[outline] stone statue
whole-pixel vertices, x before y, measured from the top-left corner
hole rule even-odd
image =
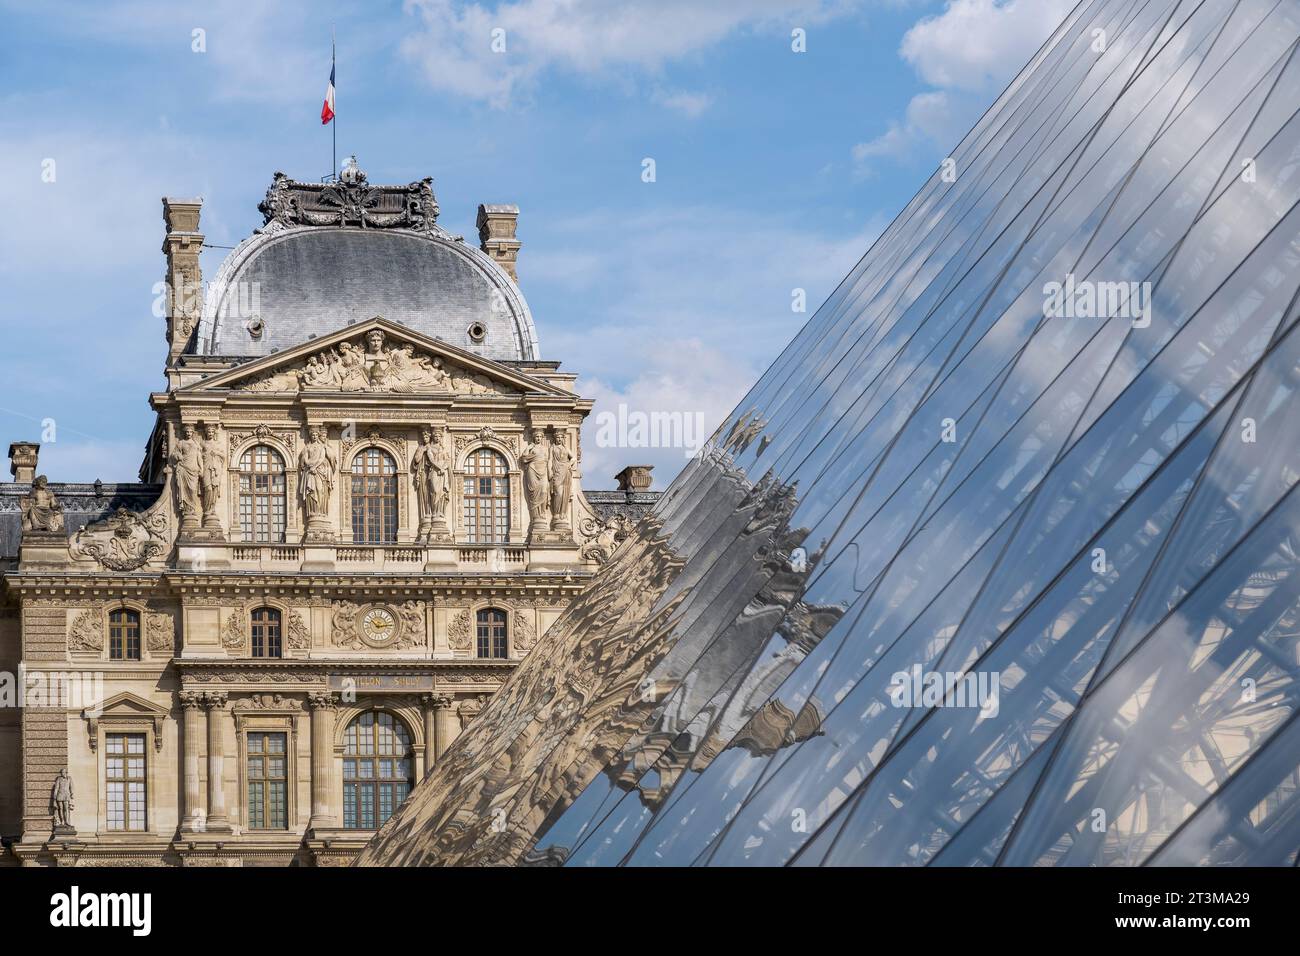
[[[530,530],[534,532],[550,530],[550,522],[549,452],[539,433],[535,429],[532,433],[532,441],[524,447],[519,456],[519,462],[523,470],[524,489],[531,518]]]
[[[72,828],[70,816],[75,807],[72,780],[66,768],[61,769],[55,779],[52,790],[52,801],[54,809],[54,824],[56,828]]]
[[[195,435],[195,427],[191,424],[184,424],[182,428],[182,436],[173,450],[170,461],[172,466],[176,498],[176,505],[183,529],[193,529],[199,527],[202,511],[201,488],[204,465],[204,448]]]
[[[421,431],[421,442],[417,447],[411,466],[412,478],[415,490],[419,514],[419,527],[416,541],[429,539],[431,531],[446,532],[447,528],[445,516],[450,494],[450,477],[451,465],[441,432],[425,426]]]
[[[556,431],[552,436],[552,443],[549,450],[550,505],[552,516],[552,525],[554,529],[568,528],[568,510],[571,493],[574,457],[565,445],[563,433]]]
[[[203,508],[203,527],[220,529],[218,509],[223,481],[226,468],[226,458],[221,449],[219,439],[217,425],[207,423],[204,430],[203,457],[203,470],[201,478],[201,493]]]
[[[64,532],[64,518],[61,505],[48,487],[48,478],[41,474],[33,479],[31,492],[20,500],[20,507],[22,515],[21,526],[23,532]]]
[[[309,431],[309,438],[301,450],[298,461],[299,475],[298,492],[307,520],[307,533],[327,531],[328,506],[337,468],[337,461],[327,442],[324,427],[314,425]]]

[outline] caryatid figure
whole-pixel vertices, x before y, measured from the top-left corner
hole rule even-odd
[[[417,447],[411,466],[412,476],[419,513],[419,525],[417,540],[427,540],[432,532],[448,532],[445,516],[450,494],[450,460],[440,431],[425,426],[421,431],[421,442]]]
[[[201,490],[204,468],[204,450],[202,444],[195,434],[194,425],[186,423],[182,427],[182,437],[177,443],[170,458],[176,497],[176,504],[182,530],[199,528],[202,511],[202,499]]]
[[[552,443],[549,450],[550,505],[552,516],[552,526],[555,530],[569,528],[568,513],[571,492],[574,457],[566,447],[563,432],[557,431],[552,434]]]
[[[337,461],[327,442],[324,427],[314,426],[309,431],[309,438],[300,452],[298,462],[299,471],[298,494],[304,509],[308,533],[326,531],[328,520],[328,504],[332,493],[337,465]]]
[[[201,477],[201,493],[203,509],[203,527],[208,528],[220,528],[218,509],[222,484],[226,467],[226,456],[221,452],[217,426],[213,424],[206,424],[204,430],[203,457],[203,471]]]
[[[550,530],[549,450],[536,430],[532,433],[532,441],[524,447],[519,456],[519,462],[523,472],[524,489],[531,518],[530,530],[533,532]]]

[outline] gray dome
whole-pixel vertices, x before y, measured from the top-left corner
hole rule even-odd
[[[489,256],[456,238],[416,231],[354,227],[272,226],[242,242],[223,263],[208,295],[202,321],[191,349],[197,354],[258,357],[291,347],[358,321],[379,316],[494,360],[534,360],[540,358],[534,325],[527,306],[512,280]]]

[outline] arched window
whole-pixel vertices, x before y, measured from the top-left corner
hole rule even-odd
[[[352,469],[351,502],[353,539],[354,543],[369,544],[396,543],[398,518],[396,465],[392,457],[379,448],[372,447],[361,450],[353,460]]]
[[[477,658],[507,658],[507,618],[505,612],[492,608],[487,608],[477,612],[476,618],[477,630]]]
[[[510,508],[508,468],[504,457],[492,449],[480,448],[470,454],[466,460],[463,493],[464,524],[466,541],[476,543],[500,543],[509,541]]]
[[[257,445],[245,451],[239,460],[239,515],[243,541],[259,543],[284,543],[286,534],[286,485],[284,460],[276,450],[266,445]]]
[[[268,607],[254,609],[251,618],[251,653],[253,658],[278,658],[282,657],[281,616],[277,609]]]
[[[410,735],[401,721],[387,713],[373,711],[360,714],[345,729],[343,767],[343,785],[344,827],[354,829],[377,829],[389,818],[410,792],[413,785],[413,753]]]
[[[141,651],[140,615],[134,610],[119,609],[109,613],[109,657],[113,660],[141,660]]]

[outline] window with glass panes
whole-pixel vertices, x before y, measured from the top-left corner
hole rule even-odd
[[[108,733],[106,737],[106,822],[108,830],[121,831],[144,831],[147,826],[145,734]]]
[[[343,789],[344,827],[354,829],[376,829],[388,819],[408,795],[413,785],[413,753],[409,734],[400,720],[385,712],[367,712],[358,716],[345,730],[343,768]]]
[[[483,448],[471,453],[466,461],[463,488],[463,510],[466,541],[476,543],[499,543],[509,541],[509,481],[507,464],[504,457],[491,449]]]
[[[284,461],[276,450],[264,445],[258,445],[244,452],[239,463],[239,511],[242,539],[247,542],[264,543],[283,543],[286,539],[286,482]]]
[[[137,612],[127,609],[118,609],[109,613],[109,657],[113,660],[141,660],[140,630],[140,618]]]
[[[482,658],[507,658],[507,634],[506,630],[507,620],[505,612],[490,608],[478,611],[476,617],[477,639],[477,657]]]
[[[287,774],[286,733],[250,732],[247,736],[246,776],[248,789],[248,824],[251,829],[287,829]]]
[[[279,610],[272,608],[264,607],[255,609],[251,615],[251,655],[255,658],[278,658],[282,657],[281,616]]]
[[[352,468],[351,500],[353,543],[370,544],[396,543],[398,518],[396,464],[390,455],[378,448],[366,448],[353,459]]]

